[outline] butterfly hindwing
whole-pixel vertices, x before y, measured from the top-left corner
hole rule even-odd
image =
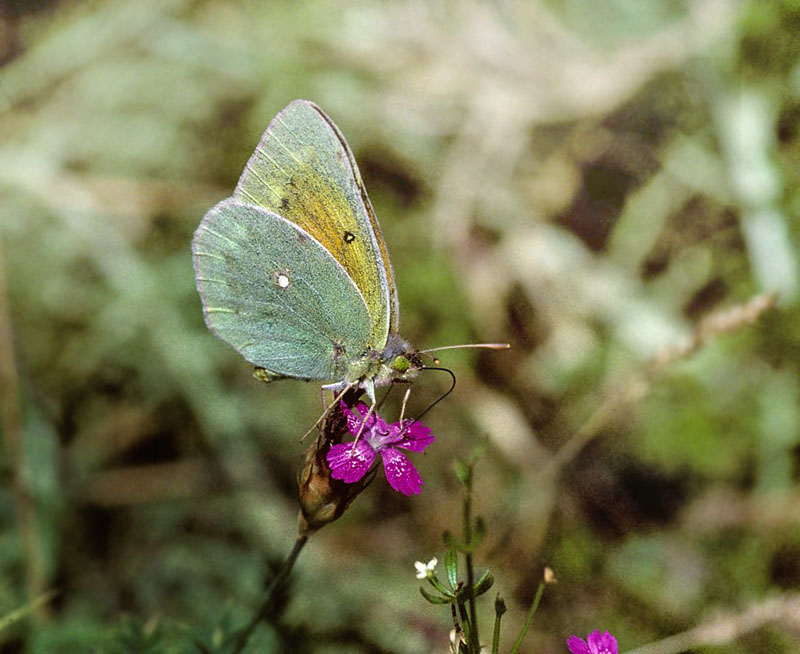
[[[339,130],[321,109],[309,101],[297,100],[287,106],[268,126],[239,181],[233,196],[237,201],[263,207],[285,218],[312,236],[338,262],[360,291],[370,315],[370,346],[379,350],[385,346],[388,335],[398,330],[399,310],[393,272],[374,212],[367,196],[353,155]]]
[[[268,210],[229,198],[219,203],[208,212],[195,233],[193,251],[198,287],[202,298],[205,318],[210,329],[252,363],[275,374],[306,379],[339,380],[345,376],[348,362],[361,355],[370,342],[373,322],[361,293],[343,267],[316,238],[289,220]]]

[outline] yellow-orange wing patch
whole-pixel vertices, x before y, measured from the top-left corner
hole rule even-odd
[[[385,346],[388,334],[398,332],[399,310],[393,271],[377,220],[365,190],[354,157],[341,133],[331,120],[319,107],[308,101],[294,100],[269,125],[239,180],[233,196],[237,201],[267,208],[299,226],[317,240],[343,267],[363,296],[372,319],[372,347],[379,349]]]

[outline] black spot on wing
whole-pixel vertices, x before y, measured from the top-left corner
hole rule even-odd
[[[344,242],[349,244],[350,243],[354,242],[356,238],[355,234],[349,231],[345,231],[344,236]]]

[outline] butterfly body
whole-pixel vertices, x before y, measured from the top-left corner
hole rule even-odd
[[[193,238],[193,259],[206,322],[210,329],[256,367],[257,377],[265,381],[287,378],[326,381],[329,388],[361,387],[374,399],[374,387],[412,378],[422,365],[413,348],[399,334],[399,302],[389,255],[354,158],[340,131],[318,106],[303,100],[294,100],[270,123],[245,169],[232,196],[218,203],[205,215]]]

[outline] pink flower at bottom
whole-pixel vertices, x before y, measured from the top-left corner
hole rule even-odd
[[[353,442],[338,444],[331,447],[327,457],[332,477],[348,483],[355,483],[362,479],[380,453],[387,480],[393,489],[407,495],[420,494],[423,483],[418,471],[405,454],[397,448],[419,452],[427,448],[434,440],[429,428],[421,423],[407,419],[403,421],[389,424],[375,412],[365,420],[370,407],[361,402],[352,410],[342,401],[341,406],[346,418],[349,432],[354,436],[360,435],[357,444]]]
[[[618,646],[616,638],[607,631],[605,631],[601,634],[597,629],[587,636],[586,641],[573,634],[566,642],[571,654],[618,654]]]

